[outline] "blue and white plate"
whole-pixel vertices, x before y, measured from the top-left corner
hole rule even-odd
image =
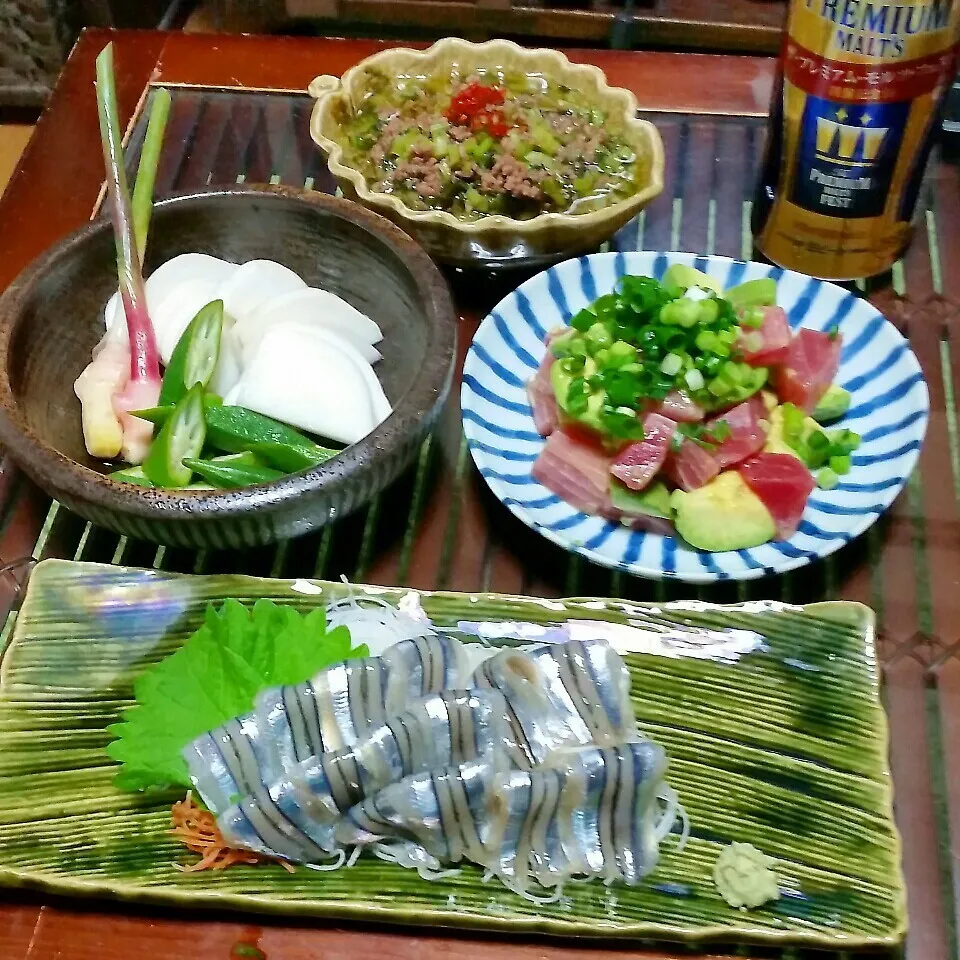
[[[637,575],[702,583],[725,579],[750,579],[794,569],[831,553],[865,531],[896,498],[917,462],[928,420],[929,396],[917,359],[901,334],[869,303],[836,285],[763,264],[687,254],[638,252],[598,254],[567,261],[533,277],[505,299],[482,322],[466,359],[461,396],[464,429],[474,461],[493,492],[516,516],[554,542],[596,562]],[[544,443],[535,428],[524,386],[545,354],[544,335],[601,295],[612,291],[619,276],[629,274],[661,277],[673,263],[691,264],[721,281],[725,289],[747,280],[773,275],[778,281],[778,303],[786,309],[793,328],[829,329],[838,324],[844,343],[837,382],[852,393],[851,409],[839,424],[860,433],[863,443],[853,457],[853,468],[832,491],[814,490],[796,535],[786,542],[770,542],[754,549],[714,553],[693,549],[678,538],[636,531],[578,511],[531,478],[532,466]]]

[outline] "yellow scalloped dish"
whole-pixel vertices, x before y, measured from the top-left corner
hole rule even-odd
[[[588,249],[608,238],[662,190],[663,152],[659,135],[649,122],[636,119],[637,102],[629,91],[610,87],[595,67],[572,64],[556,51],[523,49],[505,40],[477,44],[445,39],[424,52],[396,49],[375,55],[347,72],[342,79],[319,77],[310,88],[317,101],[310,126],[345,194],[387,215],[411,231],[432,254],[445,261],[534,260]]]

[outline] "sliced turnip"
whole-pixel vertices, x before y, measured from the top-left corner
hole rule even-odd
[[[292,291],[263,303],[257,311],[248,314],[238,326],[237,335],[242,345],[244,358],[251,356],[264,332],[277,322],[295,321],[338,334],[349,340],[371,364],[380,359],[380,353],[373,346],[382,340],[382,333],[377,324],[341,298],[327,291],[313,288]]]
[[[172,353],[184,331],[201,308],[216,299],[217,284],[207,280],[195,279],[179,284],[152,312],[152,316],[161,358],[164,365],[168,364]]]
[[[218,286],[226,281],[238,269],[237,265],[206,254],[186,253],[177,256],[158,267],[144,282],[148,309],[152,315],[156,308],[182,284],[192,281],[205,280]],[[109,300],[105,309],[105,328],[119,341],[126,342],[125,320],[119,294],[115,293]]]
[[[373,430],[380,421],[367,378],[343,341],[333,342],[295,325],[278,325],[265,334],[251,363],[245,370],[237,388],[229,394],[227,400],[311,433],[347,444],[357,442]]]
[[[220,349],[218,361],[209,385],[210,391],[220,396],[224,397],[238,385],[241,377],[241,372],[239,349],[231,331],[226,331],[221,335]]]
[[[217,298],[224,300],[224,312],[239,322],[254,314],[263,304],[291,292],[305,289],[307,285],[297,274],[280,264],[269,260],[252,260],[243,264],[222,284],[217,292]]]

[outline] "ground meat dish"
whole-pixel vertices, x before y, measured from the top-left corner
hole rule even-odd
[[[581,213],[614,203],[636,192],[639,178],[638,162],[621,129],[579,92],[534,76],[497,76],[395,77],[372,71],[367,77],[365,95],[353,112],[344,107],[338,118],[346,162],[363,173],[373,191],[395,195],[414,210],[444,209],[461,219],[474,220],[493,213],[526,220],[544,212]]]

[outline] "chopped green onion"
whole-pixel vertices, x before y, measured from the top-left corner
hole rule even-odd
[[[839,478],[836,472],[830,468],[824,468],[819,471],[816,476],[817,483],[820,488],[827,490],[833,489],[839,482]]]
[[[684,377],[685,382],[688,388],[693,391],[698,391],[704,389],[705,381],[703,375],[698,369],[692,369],[687,371]]]
[[[763,308],[754,306],[745,309],[740,321],[742,326],[755,329],[759,329],[763,325],[765,317],[765,312]]]
[[[698,306],[699,322],[703,324],[712,324],[718,319],[720,310],[716,299],[711,297],[700,301]]]
[[[665,374],[669,376],[674,376],[679,373],[683,366],[683,357],[676,353],[670,353],[662,362],[659,369]]]
[[[844,455],[836,456],[829,457],[829,468],[839,475],[845,475],[850,472],[852,463],[850,455]]]

